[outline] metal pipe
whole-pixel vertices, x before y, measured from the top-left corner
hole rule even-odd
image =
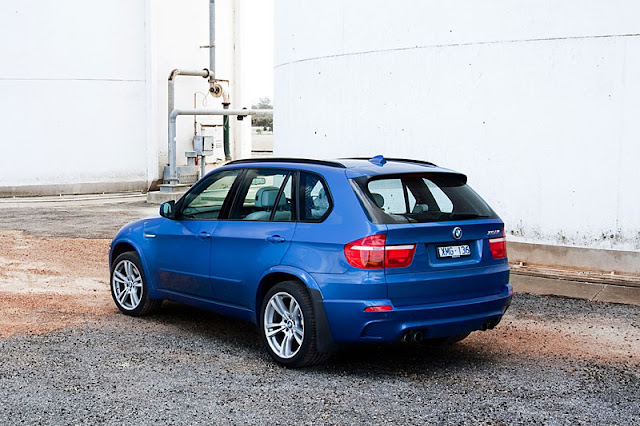
[[[186,70],[176,69],[172,70],[169,76],[169,80],[173,80],[176,76],[180,75],[185,76],[199,76],[204,78],[208,78],[212,74],[211,73],[207,68],[200,70]]]
[[[210,80],[212,81],[215,80],[215,0],[210,0],[209,17],[209,49],[210,53],[209,64],[209,69],[211,72]]]
[[[185,115],[194,115],[198,116],[203,115],[215,115],[246,116],[273,116],[273,109],[200,109],[174,109],[169,116],[169,119],[175,121],[176,116]]]
[[[225,159],[227,161],[231,160],[230,148],[229,131],[229,115],[223,115],[223,145],[224,149]],[[223,109],[229,109],[229,103],[223,103]]]
[[[175,106],[175,93],[174,95],[175,87],[175,79],[178,75],[185,76],[197,76],[205,78],[208,78],[214,74],[206,68],[201,70],[186,70],[176,69],[172,70],[169,76],[168,81],[168,115],[174,110]]]
[[[201,70],[190,70],[176,69],[172,70],[168,78],[168,95],[167,99],[168,107],[168,114],[171,115],[175,108],[175,78],[180,75],[185,76],[197,76],[205,78],[212,77],[212,72],[205,68]],[[173,138],[169,137],[168,148],[168,153],[170,168],[170,172],[169,183],[177,183],[176,158],[175,127],[175,120],[174,122],[174,129]],[[169,120],[169,136],[171,134],[171,120]]]
[[[176,123],[178,115],[209,115],[236,116],[240,115],[245,116],[249,115],[262,116],[273,116],[273,110],[263,109],[203,109],[173,109],[169,115],[168,124],[168,140],[169,162],[169,176],[168,183],[173,184],[177,183],[176,147]]]
[[[178,184],[177,172],[176,151],[176,121],[175,117],[171,119],[173,112],[176,110],[174,110],[169,114],[168,127],[168,132],[169,136],[168,147],[169,171],[169,177],[167,183],[172,184]]]

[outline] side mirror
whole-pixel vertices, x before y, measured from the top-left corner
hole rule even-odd
[[[174,219],[175,217],[175,201],[171,200],[172,201],[165,202],[160,205],[160,215],[163,217],[170,219]]]

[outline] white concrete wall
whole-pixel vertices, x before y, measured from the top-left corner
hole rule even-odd
[[[383,1],[342,1],[306,2],[279,0],[275,7],[275,155],[323,158],[380,154],[428,160],[467,173],[471,184],[505,220],[511,240],[571,246],[640,251],[640,168],[637,164],[640,159],[640,51],[640,4],[631,0],[601,1],[592,0],[500,1],[410,1],[393,4]]]
[[[56,2],[7,0],[0,3],[0,31],[3,41],[0,45],[0,57],[3,65],[0,69],[0,125],[3,131],[0,146],[0,186],[40,185],[119,181],[146,181],[146,139],[144,126],[146,105],[145,76],[145,2],[121,0],[107,2],[72,0]]]
[[[0,3],[0,56],[2,63],[0,74],[0,192],[46,193],[50,185],[61,192],[121,189],[146,189],[148,183],[160,176],[167,157],[167,77],[173,68],[201,69],[209,66],[209,51],[198,47],[209,43],[209,0],[188,0],[177,3],[170,0],[65,0],[54,2],[43,0],[5,0]],[[193,107],[193,92],[208,90],[207,81],[201,78],[182,78],[176,84],[176,107]],[[192,118],[180,118],[178,141],[179,162],[184,163],[184,151],[189,149],[193,131]]]

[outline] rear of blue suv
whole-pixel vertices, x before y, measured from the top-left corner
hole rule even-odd
[[[495,327],[508,307],[512,297],[502,221],[466,183],[465,175],[426,163],[377,157],[369,160],[358,159],[327,161],[284,159],[233,162],[202,179],[179,202],[161,205],[161,218],[146,219],[123,228],[111,244],[112,296],[123,313],[140,316],[156,309],[162,299],[170,299],[251,320],[258,324],[266,349],[275,361],[286,366],[305,366],[322,361],[337,343],[356,342],[434,341],[455,342],[473,331]],[[192,237],[195,245],[185,243]],[[168,239],[168,233],[179,238]]]

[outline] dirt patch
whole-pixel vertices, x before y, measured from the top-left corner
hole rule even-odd
[[[0,292],[0,312],[4,313],[0,319],[0,337],[6,337],[16,334],[41,334],[81,324],[86,322],[95,321],[107,315],[113,315],[119,312],[111,302],[110,294],[105,292],[80,297],[67,295],[43,294],[31,295]]]
[[[502,356],[572,360],[598,361],[611,363],[640,366],[640,330],[628,324],[610,319],[609,323],[601,323],[598,319],[582,322],[568,320],[561,325],[516,317],[507,316],[504,321],[495,329],[490,332],[472,334],[465,343],[475,349],[488,350]]]
[[[26,235],[21,231],[11,231],[1,230],[0,235],[0,313],[0,336],[4,337],[18,333],[44,333],[84,322],[93,317],[116,312],[110,298],[108,282],[108,261],[109,239],[36,238]]]

